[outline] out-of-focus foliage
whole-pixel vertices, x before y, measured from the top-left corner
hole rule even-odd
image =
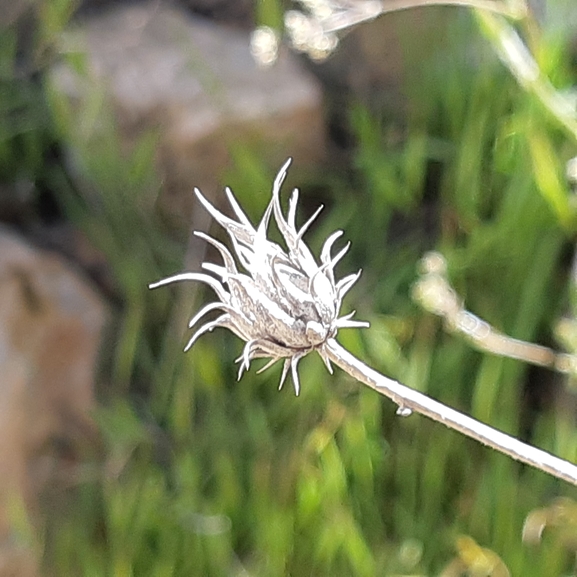
[[[243,344],[225,331],[207,335],[186,356],[180,352],[185,321],[192,311],[185,297],[169,288],[149,295],[145,285],[181,267],[184,246],[179,250],[154,209],[159,183],[153,169],[155,135],[147,135],[130,151],[122,150],[111,115],[96,89],[91,107],[79,113],[88,127],[97,117],[99,129],[79,138],[66,102],[46,84],[35,85],[35,100],[51,110],[46,141],[58,141],[63,157],[71,153],[79,175],[55,161],[50,167],[50,182],[66,213],[108,257],[120,299],[117,327],[107,346],[108,364],[103,377],[114,393],[97,416],[105,444],[104,462],[82,478],[69,496],[66,513],[49,520],[44,537],[46,571],[51,575],[121,576],[340,576],[478,574],[480,560],[492,561],[493,575],[571,575],[574,559],[573,526],[560,524],[535,547],[522,543],[523,526],[531,511],[545,510],[553,496],[575,498],[574,489],[537,471],[529,470],[419,416],[399,418],[393,405],[338,372],[330,377],[318,359],[308,357],[301,364],[302,393],[296,399],[289,388],[277,393],[278,374],[249,372],[238,384],[233,363]],[[472,310],[511,336],[534,341],[551,339],[553,323],[563,313],[572,314],[573,292],[566,256],[574,247],[573,195],[564,178],[564,166],[575,146],[507,73],[490,50],[464,49],[462,40],[479,34],[471,19],[457,19],[444,49],[429,60],[411,63],[406,123],[394,128],[360,106],[351,104],[351,128],[357,141],[349,170],[331,170],[302,187],[306,203],[313,210],[316,190],[328,206],[309,236],[313,248],[335,228],[344,228],[354,247],[340,266],[343,274],[362,266],[365,273],[346,301],[372,324],[366,332],[341,332],[341,343],[376,368],[465,412],[572,461],[577,457],[577,439],[573,413],[538,401],[564,394],[562,380],[545,372],[529,372],[523,364],[473,352],[465,342],[443,332],[438,320],[420,311],[408,298],[419,257],[433,246],[447,257],[452,280]],[[2,87],[0,171],[17,163],[14,174],[45,170],[45,139],[44,118],[38,120],[11,68],[14,38],[2,34]],[[264,199],[277,167],[264,167],[250,150],[236,150],[228,181],[253,218],[260,217],[252,185]],[[561,82],[574,82],[568,47],[552,43],[550,71]],[[34,125],[33,133],[18,127]]]
[[[22,70],[17,60],[17,35],[14,29],[0,30],[0,182],[22,187],[37,180],[42,179],[45,175],[44,165],[45,155],[52,141],[49,118],[40,87],[28,76],[35,71]]]

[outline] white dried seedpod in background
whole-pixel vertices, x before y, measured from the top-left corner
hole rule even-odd
[[[251,54],[258,65],[264,68],[268,67],[274,64],[278,57],[279,46],[280,40],[279,35],[273,28],[266,26],[259,26],[251,33],[250,44],[250,48]]]
[[[201,326],[190,339],[185,349],[189,350],[199,336],[219,326],[228,328],[246,342],[243,353],[237,360],[240,364],[239,379],[253,358],[271,358],[261,372],[281,358],[285,359],[280,384],[281,388],[291,368],[295,393],[300,393],[297,366],[300,359],[314,349],[318,352],[328,368],[332,373],[330,362],[325,350],[326,341],[335,336],[339,328],[369,326],[366,322],[351,320],[353,313],[338,318],[343,297],[360,275],[360,271],[336,282],[333,269],[349,248],[349,243],[333,257],[330,250],[343,231],[337,231],[328,237],[323,246],[319,265],[302,239],[302,237],[322,208],[321,206],[298,231],[296,227],[297,189],[292,194],[286,219],[282,212],[280,202],[280,189],[291,161],[289,158],[279,172],[274,182],[271,200],[258,226],[254,228],[229,189],[225,192],[238,221],[227,217],[210,204],[197,188],[194,192],[206,209],[229,234],[236,260],[226,246],[204,233],[194,232],[214,246],[222,256],[224,266],[204,262],[202,268],[216,276],[200,273],[181,273],[151,284],[150,289],[174,282],[189,280],[204,282],[213,288],[219,300],[207,305],[192,318],[188,326],[193,327],[207,312],[220,309],[223,313],[219,317]],[[267,239],[267,229],[272,214],[285,241],[288,251]],[[237,261],[245,271],[238,271]]]

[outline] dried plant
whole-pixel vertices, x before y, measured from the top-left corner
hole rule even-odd
[[[284,14],[284,25],[286,34],[291,45],[295,50],[307,54],[312,60],[322,61],[332,54],[337,47],[342,36],[359,24],[372,20],[384,14],[428,6],[457,6],[466,7],[508,17],[514,20],[525,18],[529,11],[526,0],[294,0],[299,9],[289,10]],[[252,51],[258,63],[264,66],[271,65],[277,57],[280,38],[270,27],[262,26],[254,31],[252,41]]]
[[[224,310],[224,314],[200,327],[189,341],[185,349],[189,350],[200,335],[219,326],[228,328],[246,342],[243,353],[236,361],[240,363],[239,378],[254,358],[269,357],[270,361],[261,372],[280,359],[285,358],[279,389],[283,385],[290,367],[296,394],[300,391],[297,367],[300,358],[316,349],[332,374],[330,361],[325,349],[328,339],[335,336],[339,328],[369,326],[366,322],[351,320],[354,312],[339,318],[342,299],[362,273],[350,274],[336,283],[333,269],[349,249],[350,242],[333,257],[330,250],[343,231],[336,231],[327,238],[321,251],[320,267],[301,238],[321,211],[322,205],[298,231],[295,222],[299,190],[294,189],[290,202],[287,220],[283,215],[280,203],[280,190],[290,164],[290,158],[280,170],[274,182],[272,198],[257,228],[253,227],[228,187],[226,193],[238,221],[231,220],[211,205],[197,188],[194,192],[206,209],[229,234],[238,261],[249,274],[239,272],[235,259],[222,243],[201,232],[194,233],[213,245],[222,255],[224,266],[203,262],[203,268],[215,274],[219,279],[200,273],[185,273],[169,277],[149,286],[153,288],[181,280],[193,280],[206,283],[214,289],[220,301],[209,304],[190,320],[189,328],[193,327],[205,314],[216,309]],[[267,230],[272,214],[288,248],[288,252],[267,239]]]
[[[447,331],[457,333],[463,336],[478,349],[491,354],[520,360],[526,363],[549,368],[573,377],[577,376],[577,355],[556,351],[548,347],[513,338],[500,332],[485,321],[466,309],[447,278],[447,266],[442,254],[435,252],[431,252],[424,255],[420,263],[421,277],[413,287],[412,295],[414,300],[426,310],[443,318]],[[566,339],[575,334],[575,328],[569,319],[565,319],[556,326],[560,336],[566,334]]]
[[[577,485],[577,466],[518,440],[475,420],[373,370],[340,346],[335,338],[339,328],[366,327],[369,323],[352,320],[353,313],[338,317],[343,297],[360,276],[360,271],[335,282],[334,267],[348,249],[348,244],[333,257],[330,250],[343,231],[337,231],[328,237],[322,248],[319,265],[303,240],[303,236],[319,213],[321,206],[298,231],[296,226],[297,190],[291,196],[287,219],[283,215],[280,202],[280,190],[290,163],[290,158],[280,170],[274,182],[272,198],[258,226],[254,228],[229,189],[225,193],[238,220],[232,220],[213,207],[196,188],[195,193],[206,209],[227,232],[239,263],[247,272],[240,272],[233,256],[225,245],[201,232],[194,233],[213,245],[221,254],[224,266],[204,262],[202,267],[217,276],[191,272],[180,273],[149,285],[152,289],[172,283],[191,280],[205,283],[214,290],[219,300],[205,306],[190,320],[189,327],[193,327],[206,314],[214,310],[222,310],[223,314],[201,326],[188,341],[185,351],[190,349],[199,336],[218,327],[228,328],[246,342],[242,355],[237,360],[240,364],[239,377],[249,368],[251,359],[266,357],[271,359],[259,372],[264,370],[280,359],[284,359],[280,387],[291,369],[295,393],[300,393],[297,366],[300,359],[310,352],[317,351],[330,371],[332,362],[356,379],[389,398],[398,405],[397,415],[408,416],[414,411],[427,416],[518,460]],[[287,251],[266,238],[266,233],[272,214],[287,245]]]

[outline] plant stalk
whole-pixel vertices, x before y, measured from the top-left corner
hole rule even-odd
[[[525,16],[527,12],[527,8],[525,3],[513,7],[504,2],[496,0],[388,0],[382,2],[381,14],[390,12],[429,6],[457,6],[480,9],[496,13],[516,19],[519,19]]]
[[[498,0],[387,0],[380,2],[374,2],[370,0],[363,2],[358,2],[354,10],[336,12],[322,21],[322,27],[326,34],[341,31],[364,22],[372,20],[384,14],[431,6],[446,6],[463,7],[490,12],[516,20],[520,20],[526,17],[529,11],[525,2],[512,6]]]
[[[346,350],[334,339],[329,339],[324,348],[331,361],[351,376],[389,398],[399,406],[399,415],[408,414],[412,411],[424,415],[515,459],[577,486],[577,466],[570,462],[527,444],[455,410],[429,397],[379,373],[366,365]]]

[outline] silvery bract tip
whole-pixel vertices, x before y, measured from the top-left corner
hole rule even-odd
[[[274,181],[271,200],[257,228],[252,225],[228,187],[225,192],[237,220],[231,219],[212,206],[199,190],[195,189],[196,195],[205,208],[228,233],[235,257],[224,244],[203,233],[195,233],[215,247],[221,255],[224,264],[203,263],[202,268],[212,274],[198,273],[181,273],[151,284],[150,289],[174,282],[189,280],[204,282],[212,288],[219,300],[207,305],[192,318],[189,327],[194,325],[207,313],[217,309],[223,313],[215,319],[202,325],[191,337],[185,349],[189,349],[199,336],[218,327],[228,328],[246,342],[243,352],[237,360],[240,364],[239,377],[248,369],[252,359],[266,357],[271,359],[261,370],[266,369],[279,359],[285,359],[280,384],[281,388],[290,369],[296,394],[300,388],[297,370],[298,360],[315,349],[332,373],[331,365],[324,349],[326,341],[335,336],[339,328],[369,326],[366,322],[351,320],[352,313],[338,318],[343,297],[360,276],[360,271],[335,282],[334,267],[348,249],[348,244],[332,258],[331,249],[334,243],[342,234],[340,230],[329,236],[322,247],[319,265],[302,239],[303,234],[317,215],[319,211],[299,230],[295,227],[298,191],[294,191],[290,200],[287,218],[282,213],[280,202],[280,190],[291,161],[290,157],[282,167]],[[266,234],[272,214],[286,244],[287,250],[267,239]]]

